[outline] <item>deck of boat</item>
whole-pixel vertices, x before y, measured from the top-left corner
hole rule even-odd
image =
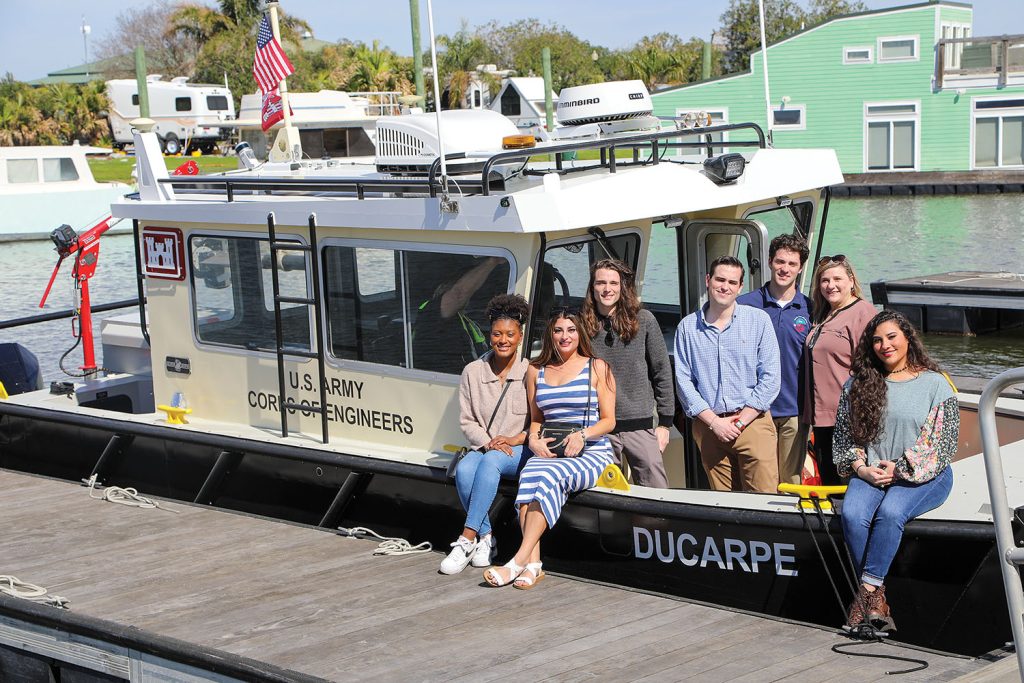
[[[61,623],[55,632],[93,636],[106,629],[122,647],[198,664],[215,661],[234,671],[252,671],[250,680],[357,680],[659,680],[881,680],[904,663],[835,654],[829,647],[845,640],[829,631],[551,575],[533,591],[485,588],[478,569],[453,577],[437,574],[438,553],[389,557],[371,557],[375,543],[341,537],[311,528],[175,502],[162,503],[166,510],[141,510],[90,499],[87,489],[72,484],[0,470],[0,572],[40,585],[70,600],[69,612],[0,596],[0,643],[10,644],[11,623],[44,623],[50,613]],[[927,659],[929,668],[903,678],[909,680],[947,680],[979,672],[989,663],[885,645],[871,645],[862,650]],[[18,661],[0,645],[0,680],[11,674]]]

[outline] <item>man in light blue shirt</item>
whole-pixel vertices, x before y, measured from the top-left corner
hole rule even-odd
[[[712,262],[706,279],[709,300],[701,309],[685,317],[678,326],[675,341],[675,369],[677,393],[686,414],[692,421],[692,435],[700,451],[703,464],[713,490],[739,490],[769,493],[777,490],[779,479],[776,453],[777,433],[769,409],[780,391],[780,352],[771,320],[763,310],[735,304],[745,275],[742,263],[734,257],[722,256]]]

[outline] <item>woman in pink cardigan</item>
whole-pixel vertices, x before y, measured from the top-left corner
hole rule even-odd
[[[814,274],[812,292],[813,326],[805,341],[805,352],[803,356],[804,405],[802,422],[813,427],[815,451],[823,485],[838,485],[842,483],[833,461],[833,434],[842,387],[850,376],[850,370],[857,345],[869,320],[877,313],[874,306],[863,298],[861,287],[851,262],[843,254],[820,258]]]

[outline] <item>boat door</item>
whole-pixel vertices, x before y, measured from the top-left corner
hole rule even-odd
[[[680,281],[681,317],[696,310],[707,301],[706,278],[709,264],[719,257],[727,255],[738,258],[744,265],[746,275],[743,290],[745,292],[758,288],[768,280],[768,239],[766,227],[760,221],[733,219],[698,219],[683,222],[677,229],[677,239]],[[684,444],[685,481],[687,488],[709,488],[696,445],[690,436],[689,422],[677,408],[677,427],[682,435]]]

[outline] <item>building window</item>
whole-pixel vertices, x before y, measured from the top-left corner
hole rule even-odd
[[[865,107],[865,171],[892,171],[913,170],[917,168],[919,123],[918,104],[911,102],[868,104]]]
[[[226,96],[222,95],[209,95],[206,99],[208,109],[212,111],[224,111],[228,110],[228,101]]]
[[[184,112],[192,110],[192,102],[190,97],[179,97],[175,99],[175,110],[179,112]]]
[[[843,64],[852,64],[873,63],[873,49],[869,46],[861,47],[845,47],[843,50]]]
[[[74,181],[80,179],[72,158],[62,157],[64,158],[43,158],[43,172],[44,182],[55,182]]]
[[[501,114],[505,116],[521,116],[521,105],[520,96],[517,90],[509,85],[503,92],[500,99]]]
[[[1024,166],[1024,99],[988,99],[973,101],[974,168],[1019,167]]]
[[[328,342],[331,353],[335,358],[454,374],[459,374],[467,363],[486,352],[488,347],[486,335],[489,325],[485,312],[488,301],[497,294],[507,292],[513,279],[510,260],[502,256],[361,246],[331,245],[323,249]]]
[[[895,36],[891,37],[883,37],[878,39],[878,62],[916,61],[919,57],[918,43],[919,41],[918,36]]]
[[[781,107],[773,108],[773,123],[772,128],[776,130],[803,130],[807,127],[805,119],[806,109],[805,105],[794,105],[786,104]]]
[[[189,239],[193,296],[193,316],[196,335],[199,342],[254,351],[275,352],[276,342],[270,250],[267,239],[217,236],[194,236]],[[282,335],[285,348],[310,350],[310,308],[302,304],[282,304]],[[308,292],[305,255],[285,252],[280,258],[279,289],[283,296],[307,298]]]

